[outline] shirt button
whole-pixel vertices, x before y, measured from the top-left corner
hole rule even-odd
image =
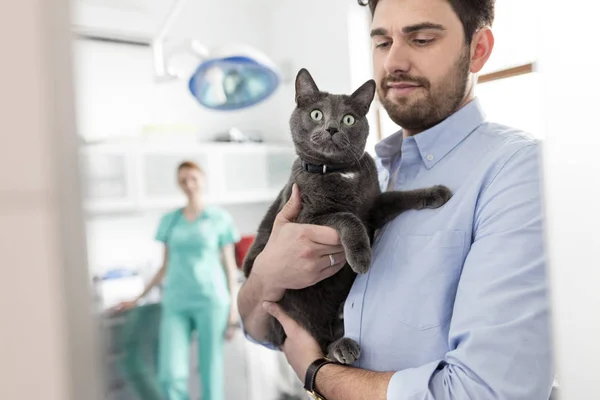
[[[428,154],[430,155],[426,155],[428,156],[426,157],[428,161],[432,161],[434,158],[435,157],[431,154]]]
[[[354,308],[354,302],[351,303],[351,308]]]

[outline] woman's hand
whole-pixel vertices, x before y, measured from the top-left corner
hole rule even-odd
[[[119,313],[131,310],[137,306],[137,299],[134,300],[122,302],[112,308],[111,310],[116,313]]]
[[[226,340],[230,340],[234,337],[236,332],[239,328],[240,323],[238,314],[234,312],[231,312],[229,318],[227,328],[225,334],[225,336]]]

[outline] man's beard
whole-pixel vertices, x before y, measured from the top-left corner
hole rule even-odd
[[[382,80],[378,89],[382,105],[388,113],[390,119],[400,126],[405,129],[421,131],[428,129],[436,125],[458,110],[464,100],[468,79],[470,60],[470,52],[467,45],[465,50],[460,56],[455,65],[441,81],[439,86],[432,87],[431,83],[423,77],[414,77],[404,74],[398,74],[387,76]],[[417,89],[426,91],[425,97],[411,102],[410,96],[390,99],[387,94],[390,89],[386,86],[392,82],[401,82],[412,83],[422,86]]]

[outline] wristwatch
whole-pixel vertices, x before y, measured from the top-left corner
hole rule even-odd
[[[310,397],[314,400],[326,400],[323,396],[316,391],[315,388],[316,375],[319,369],[325,365],[335,363],[327,358],[320,358],[311,363],[307,369],[305,377],[305,383],[304,388],[307,392]]]

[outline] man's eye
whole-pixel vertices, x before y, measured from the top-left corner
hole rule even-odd
[[[433,42],[435,40],[433,39],[421,39],[415,38],[417,39],[413,39],[413,43],[417,45],[418,46],[422,46],[420,47],[426,46]]]
[[[388,46],[392,44],[391,43],[390,41],[386,41],[386,42],[377,43],[376,46],[376,48],[381,48],[390,47]]]

